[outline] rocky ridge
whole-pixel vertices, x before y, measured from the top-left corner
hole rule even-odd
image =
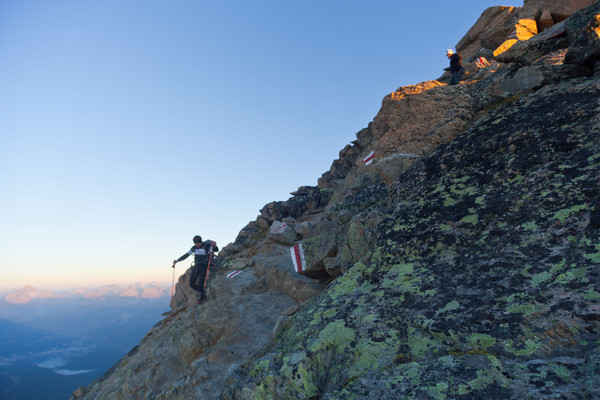
[[[384,98],[380,112],[351,145],[346,146],[315,187],[300,187],[289,200],[269,203],[220,254],[211,272],[208,302],[196,307],[186,284],[189,271],[179,279],[170,314],[147,334],[143,341],[100,379],[73,394],[72,398],[159,399],[221,398],[225,399],[504,398],[600,398],[600,183],[600,2],[530,0],[521,7],[489,8],[456,47],[463,53],[468,74],[459,86],[446,86],[446,77],[401,88]],[[297,275],[290,259],[290,245],[302,245],[306,270]],[[374,153],[372,165],[362,160]],[[231,271],[241,271],[234,278],[225,277]]]

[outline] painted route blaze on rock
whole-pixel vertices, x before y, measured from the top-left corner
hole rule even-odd
[[[306,263],[304,255],[304,251],[301,243],[299,243],[290,248],[291,256],[294,266],[296,273],[302,273],[306,268]]]
[[[240,270],[237,270],[233,271],[228,274],[227,273],[227,278],[231,279],[232,278],[238,275],[241,271]]]
[[[284,222],[279,228],[274,231],[274,233],[282,233],[287,227],[287,226]]]
[[[364,158],[363,159],[364,164],[367,165],[371,164],[374,158],[376,152],[372,151]]]
[[[292,245],[296,239],[296,235],[292,227],[285,223],[275,220],[271,226],[269,232],[269,238],[276,242],[287,245]]]

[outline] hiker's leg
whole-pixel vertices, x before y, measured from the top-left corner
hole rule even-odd
[[[452,75],[450,80],[449,85],[456,85],[458,83],[457,78],[457,72],[455,71],[456,72],[452,72]]]
[[[189,284],[192,289],[196,291],[199,291],[201,287],[198,284],[200,268],[198,266],[194,266],[192,269],[190,276]]]
[[[203,300],[205,296],[205,290],[204,290],[207,272],[208,267],[208,263],[209,262],[200,264],[198,268],[199,272],[199,276],[198,283],[199,289],[196,289],[200,292],[201,300]]]

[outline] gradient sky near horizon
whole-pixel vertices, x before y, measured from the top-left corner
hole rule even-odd
[[[471,0],[450,2],[323,0],[290,1],[124,0],[2,0],[0,8],[0,289],[17,288],[30,284],[40,288],[96,287],[107,283],[171,282],[171,262],[189,249],[196,233],[225,247],[267,202],[287,200],[299,186],[314,185],[339,153],[375,117],[384,96],[399,87],[439,77],[448,63],[444,50],[453,48],[486,8],[495,5],[522,6],[522,1]],[[188,260],[177,267],[177,276],[189,266]]]

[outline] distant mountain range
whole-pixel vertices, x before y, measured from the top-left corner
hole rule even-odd
[[[167,286],[156,283],[144,284],[138,283],[130,286],[108,285],[92,289],[82,288],[64,291],[39,290],[32,286],[0,293],[0,400],[18,399],[65,400],[77,387],[89,385],[138,344],[148,330],[152,328],[161,318],[161,314],[168,309],[169,302]]]
[[[164,285],[155,282],[146,284],[137,283],[124,287],[115,284],[103,286],[95,289],[79,288],[63,292],[57,292],[45,290],[39,290],[32,286],[28,285],[22,288],[9,293],[3,297],[3,301],[10,304],[27,304],[35,300],[48,299],[66,299],[79,298],[103,300],[109,298],[120,297],[124,297],[148,299],[155,299],[169,296],[169,289]]]

